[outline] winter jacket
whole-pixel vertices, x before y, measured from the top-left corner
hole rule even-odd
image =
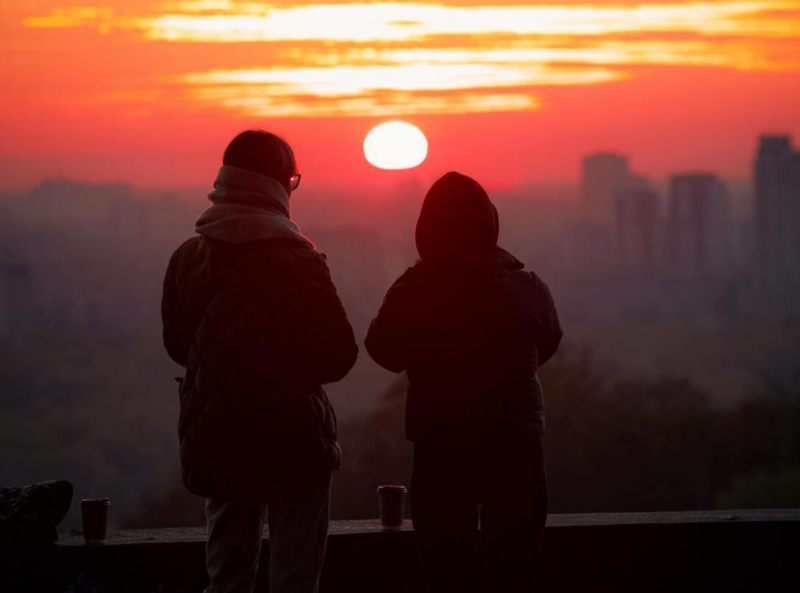
[[[451,172],[435,183],[426,197],[417,226],[416,242],[421,259],[393,284],[370,328],[364,345],[376,363],[394,372],[407,372],[409,382],[406,409],[406,435],[413,442],[439,442],[457,439],[494,439],[510,436],[541,434],[544,429],[544,401],[537,371],[557,350],[562,333],[553,299],[546,284],[512,255],[496,245],[499,228],[497,213],[485,192],[473,179]]]
[[[238,221],[222,231],[227,211],[215,216],[211,208],[198,219],[198,231],[203,232],[202,221],[214,220],[214,232],[187,240],[171,257],[165,279],[162,306],[164,345],[173,360],[187,369],[180,388],[179,440],[183,482],[196,495],[249,502],[264,500],[277,489],[319,479],[320,473],[339,467],[341,461],[334,412],[321,385],[342,379],[356,362],[357,345],[323,257],[306,239],[291,234],[271,237],[269,231],[240,242],[225,234],[242,226]],[[243,228],[257,228],[251,220]]]

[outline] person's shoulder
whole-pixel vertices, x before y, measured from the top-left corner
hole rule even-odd
[[[184,268],[189,262],[194,260],[197,256],[205,247],[204,243],[201,236],[194,236],[184,241],[173,253],[171,257],[171,266],[178,268]]]
[[[296,240],[270,240],[253,243],[249,248],[256,256],[252,263],[270,268],[277,272],[282,271],[292,276],[298,277],[311,281],[330,282],[330,273],[325,254],[319,252],[313,244],[309,242]]]
[[[281,248],[292,261],[295,265],[307,267],[312,271],[318,273],[329,274],[327,260],[327,256],[316,249],[315,245],[309,242],[301,241],[287,241],[282,244]]]
[[[416,282],[421,278],[424,279],[425,277],[424,273],[420,273],[420,264],[418,262],[409,267],[397,278],[393,284],[393,287],[404,285]]]
[[[529,285],[538,289],[542,289],[547,287],[547,283],[533,270],[520,270],[525,280]]]
[[[174,256],[180,257],[188,253],[196,252],[200,247],[202,243],[202,236],[196,235],[184,241],[174,252]]]
[[[315,246],[310,242],[293,239],[277,239],[273,238],[229,246],[232,251],[237,253],[242,258],[254,257],[258,259],[269,259],[277,263],[287,263],[320,265],[325,263],[326,259],[324,255],[316,250]]]
[[[406,294],[414,291],[427,289],[430,285],[437,277],[424,262],[419,260],[411,266],[407,268],[392,284],[387,292],[387,296],[389,295]]]
[[[551,293],[547,284],[536,272],[526,269],[517,269],[508,271],[502,276],[505,284],[514,292],[532,298],[540,298]]]

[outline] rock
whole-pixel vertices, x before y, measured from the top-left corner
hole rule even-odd
[[[14,543],[39,544],[56,542],[58,538],[56,527],[64,518],[69,510],[73,495],[73,485],[67,480],[54,480],[41,482],[19,487],[0,488],[0,545]]]

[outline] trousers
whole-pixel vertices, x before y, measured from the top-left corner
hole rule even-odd
[[[317,593],[326,547],[329,517],[331,478],[329,472],[320,482],[309,489],[284,491],[270,498],[264,503],[239,503],[227,500],[207,499],[205,508],[208,530],[208,540],[206,550],[208,575],[211,583],[204,593],[252,593],[256,582],[262,543],[265,515],[269,526],[269,569],[268,580],[270,593]]]
[[[490,592],[497,593],[526,593],[533,590],[537,561],[547,517],[548,493],[542,436],[522,436],[477,444],[429,443],[415,445],[411,492],[411,508],[422,572],[423,590],[440,593]]]

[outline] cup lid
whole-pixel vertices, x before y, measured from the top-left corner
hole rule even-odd
[[[392,491],[407,492],[406,486],[401,485],[385,484],[377,488],[377,492]]]

